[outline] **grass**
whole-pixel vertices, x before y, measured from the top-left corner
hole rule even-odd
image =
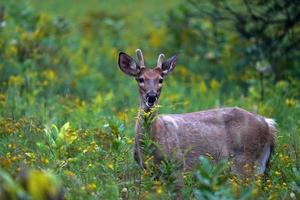
[[[173,163],[165,163],[160,167],[161,173],[168,175],[155,179],[155,171],[140,169],[133,159],[134,126],[138,109],[138,93],[135,81],[122,74],[117,65],[118,52],[122,50],[133,55],[135,48],[143,48],[148,65],[153,66],[158,54],[162,50],[170,57],[174,53],[173,39],[165,22],[169,10],[179,5],[179,1],[162,2],[158,1],[128,1],[125,6],[123,1],[89,1],[37,1],[7,1],[5,18],[6,26],[0,29],[0,188],[0,198],[21,198],[45,199],[44,194],[58,197],[63,190],[66,199],[173,199],[174,195]],[[184,174],[185,189],[184,194],[186,199],[300,199],[299,150],[300,105],[293,80],[282,80],[275,83],[267,76],[265,82],[265,102],[260,102],[260,86],[256,76],[249,80],[249,91],[245,94],[239,86],[232,83],[229,89],[223,82],[193,71],[196,67],[181,61],[165,82],[160,101],[160,113],[182,113],[218,107],[238,106],[276,120],[278,129],[275,152],[271,160],[269,175],[265,181],[259,176],[250,179],[240,180],[228,171],[228,162],[213,165],[205,158],[198,158],[202,165],[197,166],[194,172]],[[41,190],[35,190],[37,184]]]

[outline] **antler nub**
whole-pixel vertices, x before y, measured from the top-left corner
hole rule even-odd
[[[157,62],[157,66],[158,68],[162,68],[163,61],[165,56],[163,56],[165,55],[161,53],[158,58]]]
[[[139,64],[141,68],[145,67],[144,61],[143,54],[141,50],[142,49],[136,49],[136,53],[139,63]]]

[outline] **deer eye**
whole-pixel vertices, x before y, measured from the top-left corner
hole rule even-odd
[[[161,79],[163,78],[159,79],[159,83],[162,84],[163,83],[163,79]]]
[[[140,83],[144,83],[144,78],[139,78],[138,81]]]

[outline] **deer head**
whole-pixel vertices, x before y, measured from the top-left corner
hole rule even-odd
[[[135,77],[139,88],[141,106],[145,111],[149,111],[153,106],[157,104],[162,89],[162,85],[165,78],[175,67],[177,59],[176,55],[164,61],[164,54],[159,54],[157,61],[157,66],[152,69],[147,68],[145,65],[143,55],[141,50],[137,49],[136,51],[138,62],[134,59],[125,53],[120,51],[118,62],[120,69],[126,74]]]

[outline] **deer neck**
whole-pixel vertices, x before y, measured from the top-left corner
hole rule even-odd
[[[136,126],[136,133],[141,136],[147,131],[150,131],[150,127],[153,120],[158,114],[158,112],[156,108],[150,108],[150,109],[147,107],[141,97],[140,102],[139,110],[138,112]]]
[[[141,144],[143,140],[144,138],[145,140],[145,134],[150,134],[150,128],[152,120],[155,118],[158,113],[154,110],[148,109],[147,108],[145,104],[141,99],[140,101],[140,105],[137,117],[136,125],[135,129],[136,133],[135,144],[135,153],[134,153],[136,161],[137,161],[142,168],[144,168],[144,164],[143,157],[141,149]]]

